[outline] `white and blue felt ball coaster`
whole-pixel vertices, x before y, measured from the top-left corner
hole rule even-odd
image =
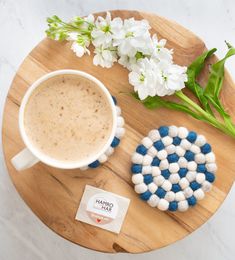
[[[121,115],[121,108],[117,105],[117,101],[115,97],[112,96],[113,100],[114,103],[116,107],[117,119],[117,127],[114,138],[110,146],[106,151],[105,153],[100,156],[97,160],[84,167],[80,168],[80,170],[85,170],[89,168],[95,169],[108,160],[109,157],[113,154],[115,149],[120,143],[121,138],[122,138],[125,133],[125,129],[124,126],[125,122],[123,117]]]
[[[147,137],[143,138],[140,145],[137,146],[136,151],[132,157],[132,181],[135,185],[135,189],[136,193],[140,194],[140,198],[148,203],[152,207],[156,207],[160,210],[179,211],[186,211],[190,206],[194,206],[198,201],[204,198],[206,192],[210,190],[215,178],[215,174],[217,167],[215,160],[215,156],[209,143],[207,143],[206,139],[203,135],[199,135],[193,131],[188,131],[185,127],[167,126],[162,126],[158,129],[155,129],[150,131]]]

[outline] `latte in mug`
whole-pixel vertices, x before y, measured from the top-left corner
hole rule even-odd
[[[82,161],[96,154],[107,142],[110,137],[113,126],[113,115],[107,98],[101,89],[92,81],[82,76],[65,74],[55,76],[41,83],[41,85],[34,90],[29,99],[25,107],[24,116],[24,124],[25,132],[33,146],[38,150],[49,157],[59,161],[68,162]]]

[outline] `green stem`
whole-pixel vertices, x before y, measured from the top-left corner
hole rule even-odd
[[[189,98],[181,91],[179,91],[175,93],[175,95],[186,103],[191,107],[198,113],[203,117],[204,121],[205,121],[210,124],[219,129],[225,133],[235,138],[235,127],[228,126],[224,124],[219,121],[213,116],[204,110],[197,104],[194,102]]]

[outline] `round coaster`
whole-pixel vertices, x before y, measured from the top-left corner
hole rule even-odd
[[[136,151],[132,157],[132,165],[131,170],[133,174],[132,181],[135,185],[135,191],[139,194],[141,199],[146,201],[152,207],[156,207],[161,210],[180,211],[186,211],[189,207],[194,205],[205,196],[205,192],[209,191],[215,179],[215,174],[217,167],[215,160],[215,156],[209,143],[207,143],[206,139],[203,135],[199,135],[193,131],[188,131],[185,127],[167,126],[162,126],[158,129],[155,129],[150,131],[147,137],[143,138],[140,145],[137,146]]]
[[[112,97],[114,102],[116,106],[117,120],[117,127],[116,131],[115,136],[110,146],[106,151],[105,153],[100,156],[97,160],[88,165],[84,167],[80,168],[80,170],[85,170],[89,168],[95,168],[99,167],[102,163],[106,162],[110,156],[114,153],[114,149],[119,145],[121,139],[125,133],[124,124],[124,119],[121,115],[121,108],[117,105],[117,101],[115,97]]]

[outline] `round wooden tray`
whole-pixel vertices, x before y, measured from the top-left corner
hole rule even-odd
[[[36,215],[50,228],[58,234],[67,239],[82,246],[92,249],[105,252],[128,252],[135,253],[144,252],[163,247],[181,239],[195,230],[208,220],[215,212],[224,200],[235,178],[235,162],[234,157],[235,141],[205,123],[197,121],[186,115],[178,112],[161,109],[152,111],[148,110],[130,96],[118,93],[131,91],[132,87],[128,83],[128,71],[117,64],[110,69],[104,69],[93,65],[92,56],[85,56],[80,59],[75,56],[66,42],[60,43],[45,38],[26,58],[20,67],[13,81],[6,100],[3,124],[3,144],[6,163],[12,180],[23,199]],[[78,170],[59,170],[40,163],[29,169],[19,173],[11,166],[10,159],[24,147],[18,128],[18,111],[23,96],[29,86],[38,78],[46,73],[58,69],[74,69],[83,70],[100,79],[117,98],[126,122],[126,134],[110,160],[98,169],[82,172]],[[205,199],[184,213],[175,213],[163,212],[150,207],[137,196],[133,189],[130,170],[131,160],[131,155],[139,141],[152,129],[162,125],[183,125],[204,134],[212,145],[217,158],[217,163],[219,168],[216,181],[211,192],[207,193]],[[92,185],[127,197],[131,199],[130,206],[120,234],[118,235],[75,220],[75,215],[86,184]],[[205,50],[205,45],[198,37],[174,22],[165,19],[156,15],[133,11],[112,11],[112,15],[124,18],[134,17],[138,19],[147,19],[152,27],[152,32],[157,32],[158,36],[168,40],[168,48],[173,48],[175,62],[182,65],[188,65],[194,58]],[[235,91],[233,83],[226,72],[224,87],[222,94],[223,101],[235,119],[235,107],[231,105],[235,99]]]

